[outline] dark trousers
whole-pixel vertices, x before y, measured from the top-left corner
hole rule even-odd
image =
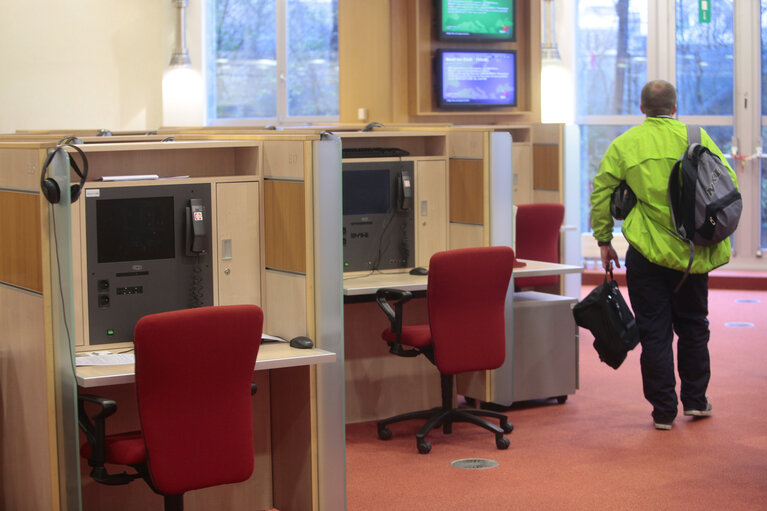
[[[708,323],[708,274],[689,274],[679,291],[673,292],[684,273],[659,266],[649,261],[633,248],[629,248],[626,256],[627,284],[631,305],[637,321],[642,349],[640,360],[644,395],[653,407],[652,415],[655,422],[671,423],[677,414],[677,401],[672,343],[675,332],[678,338],[677,353],[677,366],[681,384],[680,393],[683,409],[704,409],[707,401],[706,392],[710,377],[710,362],[708,344],[710,333]]]

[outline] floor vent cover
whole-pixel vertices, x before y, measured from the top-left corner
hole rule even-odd
[[[458,468],[475,470],[482,469],[486,469],[493,468],[498,466],[498,462],[490,459],[470,458],[472,459],[462,459],[456,460],[451,462],[451,466]]]

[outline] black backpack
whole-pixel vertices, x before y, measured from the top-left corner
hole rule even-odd
[[[688,265],[684,275],[677,287],[678,290],[689,273],[694,257],[694,245],[708,246],[717,244],[729,237],[737,228],[742,209],[742,198],[733,181],[727,168],[718,157],[701,144],[700,128],[687,126],[688,148],[675,164],[670,174],[668,192],[672,221],[676,235],[688,243],[690,248],[690,256]]]

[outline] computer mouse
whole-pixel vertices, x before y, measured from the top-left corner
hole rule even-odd
[[[414,267],[414,268],[410,270],[409,274],[414,275],[428,275],[428,271],[426,268],[420,267]]]
[[[299,336],[292,338],[289,342],[290,346],[294,348],[305,349],[313,348],[314,344],[312,340],[308,337],[304,336]]]

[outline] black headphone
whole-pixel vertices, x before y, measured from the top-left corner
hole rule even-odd
[[[70,190],[71,203],[73,203],[78,199],[88,174],[88,161],[82,149],[73,143],[75,137],[67,137],[59,142],[56,148],[49,153],[41,170],[40,182],[41,192],[51,204],[55,204],[59,202],[61,198],[61,191],[57,182],[52,178],[45,178],[47,169],[59,149],[66,147],[70,147],[77,151],[82,159],[83,165],[82,171],[73,157],[69,157],[70,165],[72,169],[80,178],[80,183],[71,185]]]

